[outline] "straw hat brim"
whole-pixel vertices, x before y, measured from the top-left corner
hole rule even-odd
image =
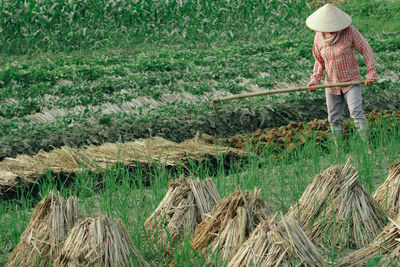
[[[306,25],[311,29],[315,31],[324,32],[334,32],[342,30],[346,28],[351,25],[352,21],[351,17],[349,15],[338,8],[331,4],[327,4],[317,10],[308,17],[306,21]]]

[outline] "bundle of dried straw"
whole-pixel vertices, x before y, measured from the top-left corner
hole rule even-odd
[[[204,255],[210,248],[213,253],[219,252],[220,259],[226,261],[232,258],[239,248],[246,240],[250,234],[260,222],[268,218],[271,213],[269,209],[260,197],[260,190],[256,188],[252,191],[248,191],[242,192],[238,190],[233,194],[225,198],[218,203],[201,223],[197,226],[191,244],[196,251],[202,251]]]
[[[392,164],[389,170],[388,176],[384,183],[377,189],[373,196],[376,201],[392,216],[396,216],[400,210],[400,161]]]
[[[212,179],[208,178],[202,181],[198,179],[186,179],[182,176],[177,180],[171,180],[169,184],[169,189],[164,198],[156,209],[144,224],[146,231],[154,242],[160,242],[165,251],[168,251],[179,238],[186,234],[192,234],[195,228],[212,208],[221,198]]]
[[[84,220],[80,220],[72,229],[69,235],[65,241],[61,252],[52,266],[59,267],[91,266],[102,267],[146,266],[150,266],[139,254],[131,240],[124,224],[119,220],[114,220],[102,215],[95,218],[88,217]]]
[[[38,177],[46,174],[49,169],[54,173],[75,174],[81,172],[85,169],[94,172],[103,172],[111,167],[121,163],[129,167],[140,166],[145,166],[152,164],[170,166],[182,166],[187,167],[191,160],[198,161],[205,161],[211,159],[215,159],[220,155],[224,155],[224,160],[233,157],[244,157],[248,154],[244,150],[221,146],[213,144],[205,134],[199,134],[193,139],[187,140],[181,143],[177,143],[158,137],[154,137],[146,139],[139,139],[131,142],[121,143],[105,143],[100,146],[94,146],[92,145],[79,148],[71,148],[66,145],[48,152],[40,150],[37,154],[32,156],[24,155],[19,155],[15,158],[6,158],[0,162],[0,194],[15,187],[18,182],[27,185],[34,183]]]
[[[79,203],[78,199],[71,197],[65,200],[57,193],[51,192],[35,207],[28,226],[22,235],[19,243],[11,253],[9,259],[7,266],[50,266],[58,254],[70,230],[80,217],[79,208]]]
[[[291,207],[287,215],[299,221],[305,231],[310,237],[312,241],[322,246],[327,245],[339,248],[348,247],[357,249],[363,247],[376,237],[387,223],[386,213],[378,204],[364,189],[358,182],[358,173],[350,166],[349,159],[345,165],[332,166],[319,174],[315,177],[313,182],[308,186],[297,204]]]
[[[392,222],[384,228],[381,234],[376,237],[374,241],[373,241],[365,247],[346,256],[339,261],[339,266],[352,266],[356,267],[361,266],[367,266],[368,262],[372,259],[378,257],[382,257],[378,264],[373,266],[400,266],[400,213],[396,220],[388,219]]]
[[[227,267],[258,266],[300,266],[325,266],[325,261],[321,254],[302,229],[297,222],[290,218],[284,218],[279,222],[275,222],[274,218],[262,221],[250,236],[248,240],[243,244],[229,263]]]

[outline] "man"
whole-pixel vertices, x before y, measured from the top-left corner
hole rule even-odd
[[[354,48],[356,48],[364,58],[368,69],[366,77],[365,85],[373,85],[377,78],[376,69],[373,52],[370,46],[363,36],[351,25],[352,20],[350,16],[335,6],[330,4],[326,4],[308,17],[306,21],[306,25],[316,32],[312,51],[315,59],[314,69],[308,85],[308,91],[316,91],[314,86],[319,84],[325,71],[326,84],[344,82],[357,81],[361,79],[359,68]],[[331,128],[333,139],[337,145],[336,139],[343,137],[343,122],[342,118],[346,101],[354,122],[363,141],[368,142],[368,123],[365,117],[362,107],[362,89],[360,85],[354,86],[326,88],[326,102],[328,113],[328,119]]]

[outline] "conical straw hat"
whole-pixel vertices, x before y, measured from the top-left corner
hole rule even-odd
[[[310,29],[321,32],[334,32],[339,31],[346,28],[351,25],[352,20],[350,16],[338,8],[331,4],[327,4],[317,10],[308,17],[306,21],[306,24]]]

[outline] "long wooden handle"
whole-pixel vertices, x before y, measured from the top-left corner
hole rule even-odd
[[[265,95],[274,94],[285,93],[289,92],[302,91],[309,89],[306,85],[301,87],[291,88],[285,89],[281,89],[265,91],[235,95],[224,97],[213,99],[213,104],[216,103],[230,100],[237,99],[252,97]],[[314,86],[314,88],[319,89],[319,88],[338,87],[342,87],[346,86],[362,84],[365,83],[365,79],[360,81],[356,81],[341,83],[330,84],[318,85]]]

